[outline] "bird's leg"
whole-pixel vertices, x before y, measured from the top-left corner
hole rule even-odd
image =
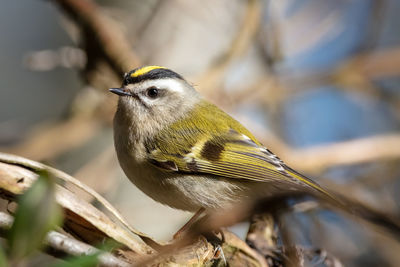
[[[202,206],[193,216],[192,216],[190,220],[186,223],[173,235],[173,239],[178,239],[182,234],[183,233],[190,228],[193,224],[205,210]]]

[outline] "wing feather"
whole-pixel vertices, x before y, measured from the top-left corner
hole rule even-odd
[[[246,136],[231,129],[220,136],[216,137],[212,140],[200,141],[195,144],[190,151],[182,155],[165,153],[165,149],[161,150],[156,147],[149,155],[151,162],[161,162],[155,166],[163,168],[161,163],[173,161],[177,167],[177,171],[196,174],[208,174],[226,177],[226,178],[245,179],[257,181],[286,180],[291,178],[284,169],[283,164],[278,158],[263,147],[259,145]],[[159,142],[168,142],[168,138],[164,135],[162,140],[158,140],[158,144],[164,147],[168,144]],[[169,167],[164,169],[171,170]],[[204,153],[206,147],[208,150]]]
[[[204,108],[210,111],[191,114],[184,120],[159,133],[159,135],[147,145],[149,162],[166,171],[196,174],[207,174],[226,178],[241,179],[263,182],[278,182],[295,184],[311,187],[325,194],[329,194],[313,181],[291,169],[281,160],[269,150],[261,145],[250,132],[228,115],[209,103],[203,103]],[[203,123],[207,133],[202,127],[198,127],[199,122]],[[176,135],[178,131],[182,135]],[[215,120],[222,117],[222,120]],[[195,125],[193,121],[198,121]]]

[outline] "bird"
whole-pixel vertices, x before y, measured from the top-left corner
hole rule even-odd
[[[156,201],[176,209],[195,212],[195,217],[205,211],[210,212],[232,208],[242,201],[298,191],[312,192],[331,197],[330,193],[315,182],[286,165],[282,160],[256,139],[254,135],[241,124],[215,105],[205,100],[195,88],[179,74],[165,67],[159,66],[144,66],[129,71],[124,75],[121,87],[108,89],[119,96],[117,108],[113,121],[114,143],[119,163],[127,177],[142,191]]]

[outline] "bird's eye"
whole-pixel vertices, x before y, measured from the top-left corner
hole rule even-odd
[[[154,98],[152,99],[156,98],[159,94],[159,90],[155,87],[150,87],[146,90],[146,95],[150,98]]]

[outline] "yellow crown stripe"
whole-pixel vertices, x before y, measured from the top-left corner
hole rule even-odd
[[[137,77],[145,74],[155,69],[165,69],[165,67],[159,66],[146,66],[144,67],[143,67],[137,70],[129,76],[133,77]]]

